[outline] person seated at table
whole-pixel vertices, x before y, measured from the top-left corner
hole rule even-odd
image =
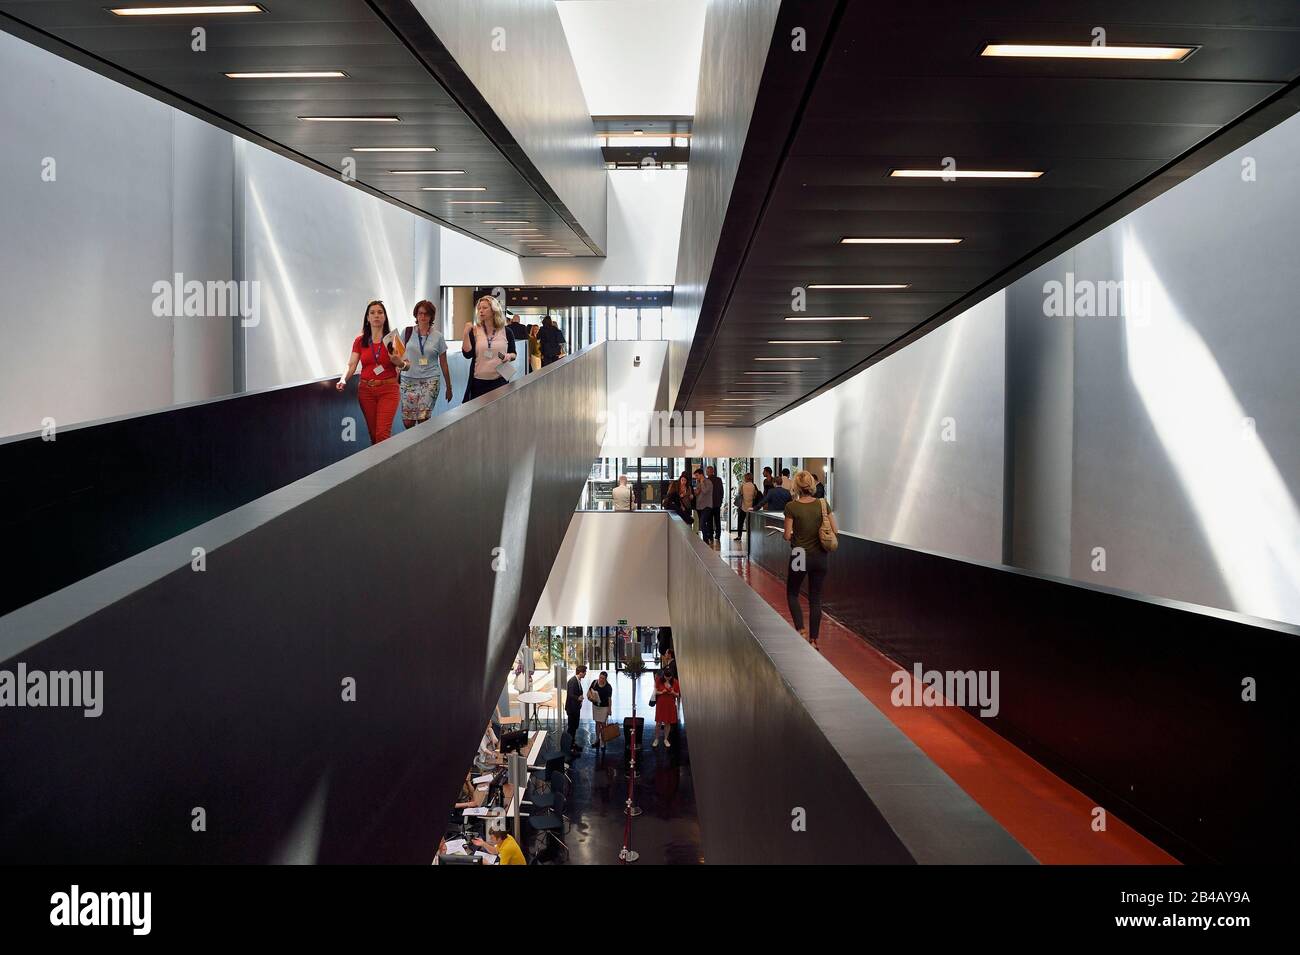
[[[476,806],[478,804],[475,798],[476,794],[472,773],[467,773],[458,800],[455,804],[455,809],[459,810]]]
[[[498,864],[505,865],[527,865],[526,860],[518,844],[505,828],[489,828],[488,833],[489,841],[475,838],[472,843],[477,847],[489,853],[498,857]]]

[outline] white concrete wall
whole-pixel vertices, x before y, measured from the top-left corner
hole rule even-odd
[[[441,271],[443,285],[467,286],[528,285],[670,285],[675,281],[677,253],[687,172],[680,170],[628,171],[608,172],[609,226],[607,256],[542,257],[530,256],[523,258],[443,228]]]
[[[531,622],[532,626],[607,626],[624,619],[637,626],[662,626],[670,624],[667,605],[667,516],[658,511],[611,512],[575,512]]]

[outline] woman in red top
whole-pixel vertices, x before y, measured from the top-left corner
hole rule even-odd
[[[376,300],[367,305],[361,333],[354,341],[347,370],[336,384],[337,390],[342,391],[360,363],[361,372],[358,390],[358,398],[372,444],[377,444],[390,436],[399,401],[398,371],[393,357],[385,340],[391,331],[384,303]]]
[[[655,679],[655,692],[656,696],[655,709],[656,728],[652,748],[658,747],[661,731],[666,749],[672,747],[668,736],[669,728],[678,724],[678,699],[680,695],[680,687],[677,678],[666,679],[661,672]]]

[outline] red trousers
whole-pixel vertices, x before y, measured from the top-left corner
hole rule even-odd
[[[362,413],[365,419],[372,444],[376,444],[390,437],[394,418],[399,404],[399,389],[397,377],[369,380],[360,380],[358,384],[358,398]]]

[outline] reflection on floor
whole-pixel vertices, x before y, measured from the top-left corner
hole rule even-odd
[[[1052,864],[1178,864],[1175,859],[1110,813],[1105,832],[1092,829],[1094,801],[1036,762],[969,713],[957,707],[898,707],[891,704],[891,676],[900,667],[873,647],[865,638],[824,613],[819,642],[826,659],[1040,862]],[[718,547],[719,555],[789,623],[790,619],[783,581],[747,559],[744,545],[726,537]],[[805,596],[801,599],[805,620],[809,612]]]
[[[638,681],[636,713],[646,721],[637,758],[637,773],[633,804],[643,811],[631,819],[630,846],[640,855],[636,864],[696,864],[704,862],[690,766],[687,727],[683,724],[669,737],[672,747],[651,747],[654,729],[648,699],[654,679],[649,675]],[[560,837],[567,848],[567,853],[549,839],[540,839],[527,848],[531,864],[620,864],[619,854],[624,845],[628,819],[625,809],[629,795],[626,747],[622,736],[610,742],[602,754],[593,747],[594,729],[589,704],[585,704],[578,735],[584,752],[571,765],[568,798],[565,814],[571,822]],[[621,726],[623,718],[632,715],[631,680],[611,672],[615,690],[611,703],[613,720]],[[558,740],[563,724],[550,730],[552,743]]]

